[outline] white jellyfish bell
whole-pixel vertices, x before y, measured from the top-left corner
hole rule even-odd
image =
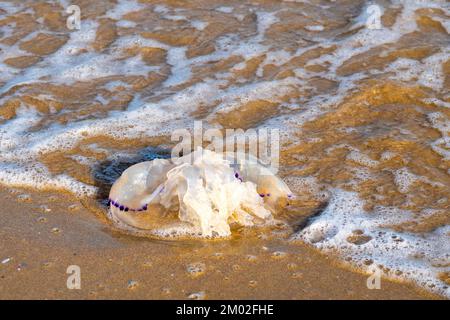
[[[231,234],[230,225],[234,223],[245,226],[251,226],[274,220],[273,216],[279,208],[287,205],[292,194],[287,185],[253,157],[238,157],[239,161],[235,163],[233,154],[222,154],[199,148],[195,152],[176,159],[157,159],[136,164],[126,169],[112,187],[109,195],[110,217],[115,221],[134,228],[151,230],[157,228],[156,221],[166,220],[168,212],[175,212],[175,219],[185,227],[186,233],[199,235],[203,237],[225,237]]]

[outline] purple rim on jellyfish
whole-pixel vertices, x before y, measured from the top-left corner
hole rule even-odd
[[[129,212],[127,211],[136,212],[146,211],[148,207],[148,204],[146,204],[140,208],[138,209],[136,209],[130,208],[121,204],[120,203],[109,198],[108,201],[108,205],[112,205],[122,211]]]

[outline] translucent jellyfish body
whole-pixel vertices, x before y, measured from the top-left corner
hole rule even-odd
[[[253,157],[238,157],[239,161],[234,161],[234,155],[226,155],[207,150],[199,149],[192,153],[176,159],[160,159],[139,163],[128,168],[112,186],[109,197],[111,217],[116,221],[135,228],[152,230],[161,235],[170,233],[198,235],[202,237],[225,237],[231,234],[230,225],[235,223],[244,226],[252,226],[272,221],[277,209],[283,206],[292,195],[287,185]],[[176,223],[171,227],[159,228],[166,219],[175,218]]]

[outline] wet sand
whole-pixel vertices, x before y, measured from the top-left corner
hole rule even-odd
[[[33,193],[27,190],[7,190],[3,188],[0,192],[0,223],[2,227],[0,231],[0,299],[251,299],[440,299],[411,284],[393,282],[383,278],[380,290],[369,290],[366,286],[367,275],[349,270],[332,257],[321,254],[317,250],[298,243],[293,244],[276,238],[261,239],[244,235],[228,240],[202,241],[162,241],[136,237],[113,231],[101,214],[96,216],[75,198],[57,193]],[[69,265],[78,265],[81,270],[81,289],[68,290],[66,283],[68,276],[66,270]]]

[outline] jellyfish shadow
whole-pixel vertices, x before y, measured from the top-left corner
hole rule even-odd
[[[119,156],[101,162],[94,166],[93,171],[93,177],[98,191],[96,196],[96,200],[101,206],[106,208],[108,204],[108,195],[113,184],[122,174],[126,169],[135,164],[146,161],[150,161],[156,159],[165,159],[170,158],[170,150],[157,147],[148,147],[143,149],[142,149],[132,156],[127,155]]]

